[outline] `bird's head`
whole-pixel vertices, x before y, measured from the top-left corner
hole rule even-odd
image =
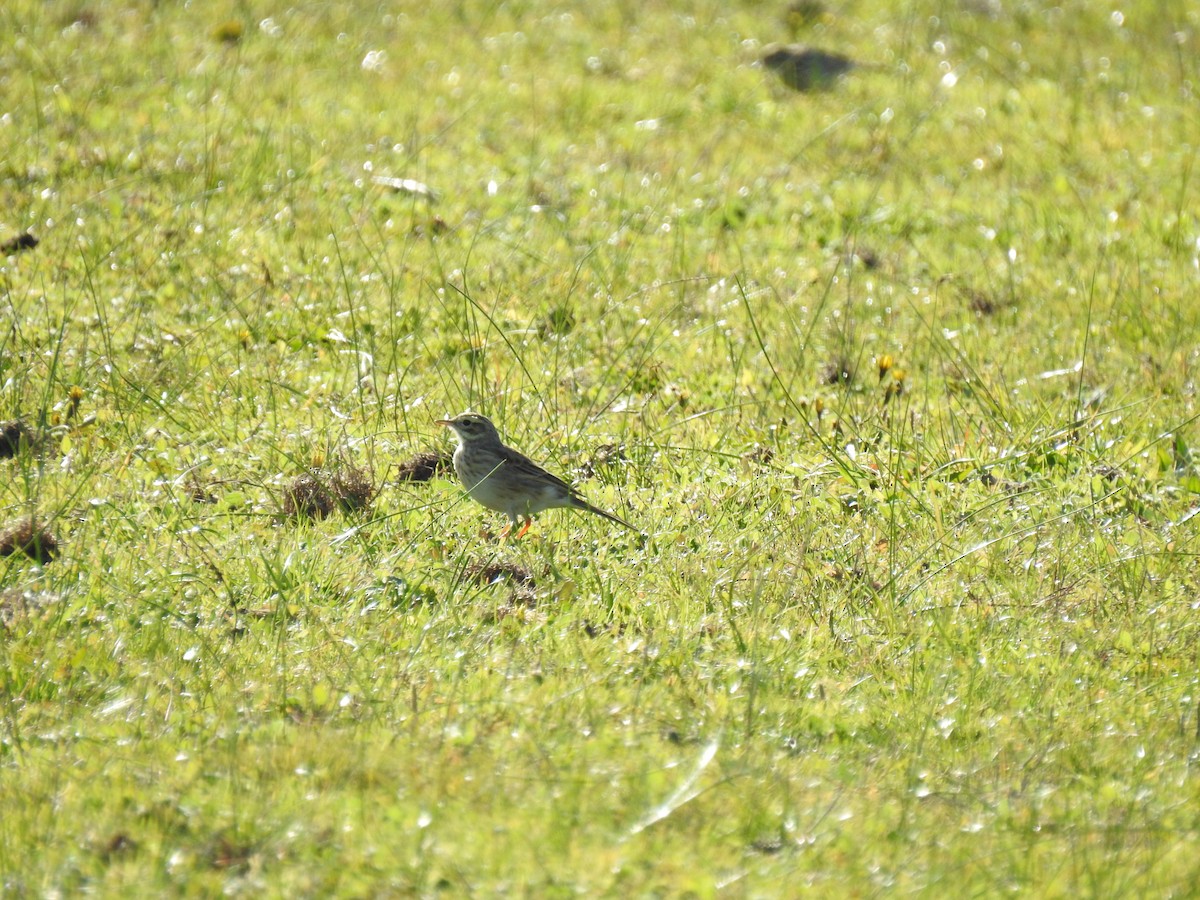
[[[490,438],[499,440],[497,431],[491,420],[481,414],[468,411],[449,419],[438,420],[436,424],[448,427],[454,430],[461,442]]]

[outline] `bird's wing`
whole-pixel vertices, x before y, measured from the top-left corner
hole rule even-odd
[[[505,453],[506,461],[510,461],[516,467],[538,473],[541,477],[555,485],[560,487],[571,496],[576,496],[579,492],[567,482],[545,469],[523,454],[509,447],[505,447]]]

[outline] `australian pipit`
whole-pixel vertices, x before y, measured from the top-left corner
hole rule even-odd
[[[563,507],[588,511],[637,532],[634,526],[620,518],[588,503],[574,488],[502,442],[494,425],[487,417],[473,412],[465,412],[453,418],[436,422],[455,431],[459,444],[453,455],[455,471],[472,499],[486,507],[507,514],[511,523],[508,530],[524,523],[515,537],[520,538],[528,531],[533,515],[547,509]]]

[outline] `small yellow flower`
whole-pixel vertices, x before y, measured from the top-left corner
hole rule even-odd
[[[78,385],[72,385],[68,391],[68,405],[67,418],[71,419],[77,414],[80,404],[85,395],[84,390]]]

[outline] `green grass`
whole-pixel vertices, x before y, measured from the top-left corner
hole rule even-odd
[[[0,528],[35,516],[60,544],[44,567],[18,552],[0,558],[0,892],[6,896],[163,894],[585,896],[1190,895],[1199,877],[1200,797],[1194,772],[1200,741],[1198,374],[1197,15],[1188,3],[1012,3],[850,1],[811,21],[759,3],[495,4],[98,4],[17,0],[0,13],[0,241],[31,231],[41,244],[0,260],[0,420],[23,420],[41,439],[0,461]],[[397,464],[450,443],[433,420],[470,406],[492,416],[508,439],[647,532],[645,541],[597,518],[550,511],[520,543],[497,540],[501,519],[465,500],[456,483],[397,481]],[[794,95],[754,63],[762,43],[795,38],[868,63],[828,92]],[[369,509],[314,520],[282,514],[293,478],[360,469],[378,490]],[[387,190],[373,176],[419,179],[437,201]],[[529,572],[534,583],[478,577],[481,568]]]

